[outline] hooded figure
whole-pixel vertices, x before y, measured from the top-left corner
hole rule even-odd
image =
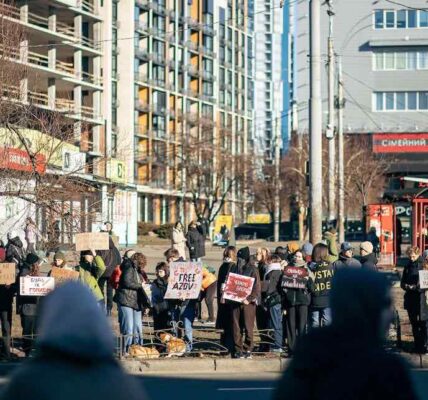
[[[113,333],[108,322],[90,290],[81,284],[73,282],[65,284],[57,289],[45,299],[41,312],[40,334],[37,344],[37,355],[21,367],[12,377],[1,396],[2,400],[17,399],[49,400],[54,399],[68,400],[77,399],[92,399],[115,400],[119,399],[142,400],[147,398],[140,385],[131,377],[123,372],[114,357],[114,342]]]
[[[332,325],[319,329],[314,329],[297,343],[295,355],[285,372],[273,400],[291,399],[330,400],[348,399],[347,400],[404,399],[409,400],[416,399],[407,367],[397,355],[385,352],[382,343],[392,318],[391,301],[387,279],[383,275],[368,270],[356,269],[345,269],[337,271],[333,279],[331,295]]]
[[[25,253],[21,239],[15,231],[13,231],[8,234],[8,242],[6,246],[6,256],[5,261],[11,263],[15,263],[18,269],[21,269],[23,264],[25,260]]]

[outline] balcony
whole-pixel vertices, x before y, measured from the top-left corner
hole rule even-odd
[[[149,2],[149,6],[153,11],[153,12],[162,16],[166,16],[167,11],[166,10],[165,6],[161,4],[153,2]]]
[[[149,10],[149,6],[150,2],[149,0],[136,0],[136,5],[140,8],[144,10]]]
[[[170,21],[175,21],[176,19],[176,10],[173,9],[169,9],[167,13],[169,17]]]
[[[190,28],[194,30],[201,30],[202,28],[202,24],[197,20],[191,17],[187,17],[186,16],[185,21]]]
[[[199,114],[196,112],[188,112],[185,116],[186,121],[190,124],[195,125],[196,125],[199,119]]]
[[[198,68],[192,65],[185,65],[183,69],[191,76],[197,78],[201,75],[200,74]]]
[[[158,37],[162,39],[164,39],[165,35],[166,35],[166,31],[157,27],[149,27],[148,29],[148,33],[154,36]]]
[[[153,131],[153,138],[156,139],[165,140],[167,135],[166,136],[166,132],[164,129],[154,128]],[[155,157],[153,158],[161,159],[161,156],[155,152]],[[165,155],[162,156],[165,157]]]
[[[136,161],[140,163],[147,163],[151,162],[151,158],[149,155],[147,151],[140,150],[136,150],[134,154],[135,160]]]
[[[212,25],[203,24],[202,27],[202,32],[207,35],[211,36],[215,36],[216,34],[216,32]]]
[[[135,53],[136,57],[140,59],[141,60],[145,61],[149,61],[150,57],[149,58],[149,53],[147,49],[144,49],[137,46],[136,48],[135,46]]]
[[[200,52],[201,50],[202,54],[212,58],[216,58],[216,54],[213,50],[206,48],[208,47],[202,46]]]
[[[200,76],[201,74],[202,79],[213,82],[214,80],[215,82],[216,78],[212,72],[206,71],[201,71]]]
[[[80,0],[80,6],[82,10],[88,13],[95,15],[97,15],[93,1],[94,0]],[[78,2],[79,4],[79,1]]]
[[[166,116],[167,114],[167,110],[165,106],[160,104],[153,104],[153,113],[157,115]]]
[[[145,32],[143,33],[148,33],[148,23],[140,20],[135,20],[135,29],[138,31]]]
[[[153,111],[153,106],[142,100],[138,99],[136,99],[135,102],[135,107],[138,111],[147,113]]]
[[[161,65],[165,65],[167,61],[164,54],[155,53],[151,53],[150,56],[150,57],[155,64]]]
[[[192,51],[198,52],[198,47],[199,49],[198,43],[195,43],[195,42],[188,40],[190,41],[186,41],[185,44],[188,49]]]

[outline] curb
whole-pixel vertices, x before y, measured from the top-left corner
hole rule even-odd
[[[187,359],[171,359],[167,360],[163,359],[151,360],[122,360],[121,364],[125,371],[131,374],[138,375],[164,374],[173,375],[211,373],[240,373],[244,372],[251,373],[281,373],[289,363],[289,359],[271,358],[273,359],[254,359],[250,360],[240,359],[201,359],[189,358]]]

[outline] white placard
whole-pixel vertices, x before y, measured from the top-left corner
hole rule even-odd
[[[49,293],[55,289],[55,279],[52,277],[44,277],[26,276],[20,278],[20,296],[45,296]]]
[[[419,273],[420,289],[428,289],[428,270],[420,270]]]

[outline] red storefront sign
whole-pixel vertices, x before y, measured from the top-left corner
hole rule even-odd
[[[373,153],[428,153],[428,133],[397,133],[389,134],[391,133],[383,134],[379,133],[373,135]]]
[[[24,150],[13,148],[0,148],[0,168],[26,172],[33,172],[33,166],[32,162],[28,153]],[[46,170],[46,160],[45,156],[41,154],[37,154],[34,161],[35,163],[35,168],[36,172],[40,174],[44,174]]]

